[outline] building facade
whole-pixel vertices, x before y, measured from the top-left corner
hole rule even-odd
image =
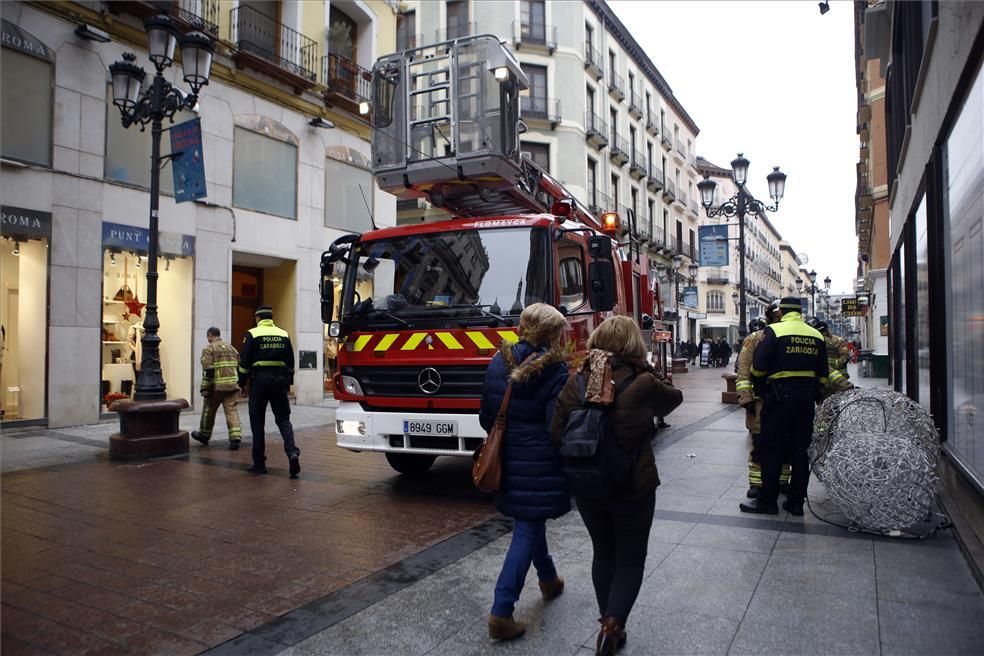
[[[889,259],[887,265],[887,343],[892,385],[930,410],[944,440],[941,469],[948,494],[945,501],[969,553],[981,567],[984,537],[984,433],[981,429],[981,409],[984,405],[984,202],[984,8],[980,2],[867,2],[858,7],[859,56],[884,72],[885,121],[884,130],[887,158]],[[873,139],[874,115],[868,134]]]
[[[604,1],[561,2],[554,0],[504,0],[492,3],[463,0],[423,1],[405,1],[399,20],[398,48],[420,46],[471,34],[491,33],[503,38],[520,61],[531,85],[523,95],[520,112],[529,129],[522,137],[523,151],[562,183],[594,212],[618,211],[627,225],[629,208],[635,211],[635,234],[649,254],[654,275],[663,270],[663,303],[669,314],[668,328],[676,330],[682,339],[695,338],[698,307],[682,304],[692,280],[673,278],[672,257],[679,254],[683,260],[680,276],[697,257],[698,181],[695,152],[698,127],[646,53]],[[413,222],[440,215],[416,200],[400,204],[400,222]]]
[[[272,304],[278,321],[293,337],[298,365],[293,393],[299,403],[319,402],[325,395],[326,340],[319,309],[319,255],[339,235],[395,223],[395,199],[375,189],[370,172],[369,126],[357,107],[369,96],[367,70],[376,57],[395,48],[396,6],[379,0],[335,0],[331,2],[182,0],[175,2],[3,2],[3,17],[2,280],[3,356],[0,389],[5,426],[19,422],[61,426],[92,423],[106,416],[107,401],[133,391],[146,290],[148,232],[150,135],[136,128],[124,129],[112,98],[108,65],[130,50],[150,73],[142,20],[164,8],[183,30],[209,33],[217,45],[210,83],[202,90],[196,111],[181,111],[175,121],[201,119],[207,198],[176,204],[171,166],[161,174],[159,288],[161,355],[168,396],[198,404],[199,356],[208,326],[218,326],[229,341],[240,344],[257,305]],[[180,63],[164,73],[181,88]],[[169,153],[169,135],[164,133],[163,153]]]

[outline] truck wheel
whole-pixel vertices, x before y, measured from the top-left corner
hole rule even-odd
[[[436,460],[436,456],[430,455],[404,454],[386,453],[386,458],[391,467],[399,473],[410,476],[416,476],[421,475],[427,472]]]

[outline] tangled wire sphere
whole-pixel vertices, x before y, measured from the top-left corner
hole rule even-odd
[[[829,397],[817,412],[810,458],[814,472],[824,484],[830,498],[841,512],[860,528],[883,533],[906,530],[925,520],[932,510],[938,482],[936,466],[940,448],[938,433],[930,415],[919,405],[904,395],[891,390],[867,388],[856,388]]]

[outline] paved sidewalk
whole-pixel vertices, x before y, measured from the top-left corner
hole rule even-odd
[[[658,440],[657,459],[663,481],[659,491],[644,585],[629,624],[626,656],[652,654],[981,654],[984,647],[984,600],[949,530],[921,542],[864,536],[828,525],[810,515],[765,517],[740,514],[737,507],[746,490],[747,440],[740,411],[720,404],[721,369],[696,370],[676,378],[685,393],[685,404],[667,419],[674,428]],[[505,536],[282,652],[289,656],[338,655],[592,654],[598,616],[590,580],[591,543],[576,511],[548,525],[549,546],[567,585],[565,594],[549,604],[541,601],[532,571],[515,616],[528,624],[528,635],[514,642],[498,644],[488,641],[485,624],[496,578],[511,536]],[[823,506],[823,486],[813,480],[810,491],[814,507]]]

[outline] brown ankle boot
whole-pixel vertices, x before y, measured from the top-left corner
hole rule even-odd
[[[618,648],[625,644],[625,633],[624,628],[621,622],[615,618],[610,616],[600,619],[602,626],[599,633],[596,645],[596,656],[613,656]]]
[[[539,581],[539,585],[544,601],[550,601],[563,594],[565,581],[562,577],[558,576],[556,578],[550,581]]]
[[[488,620],[489,638],[504,641],[516,639],[524,635],[526,631],[526,627],[523,623],[515,621],[512,617],[502,617],[490,614]]]

